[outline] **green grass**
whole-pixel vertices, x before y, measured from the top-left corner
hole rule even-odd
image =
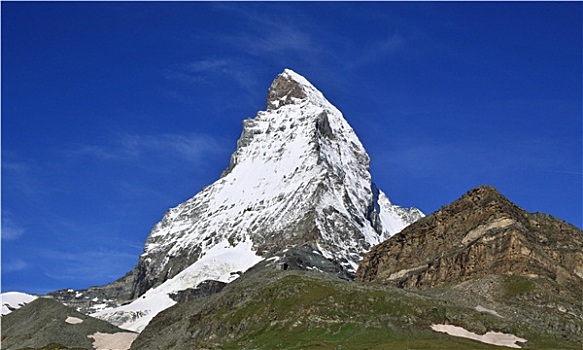
[[[320,328],[309,330],[301,327],[296,330],[279,330],[271,329],[267,330],[247,339],[241,339],[226,345],[224,349],[357,349],[437,349],[502,349],[499,347],[460,338],[455,338],[430,331],[422,332],[395,332],[385,328],[368,328],[358,324],[341,324],[335,329],[327,330]]]
[[[239,300],[234,304],[217,311],[213,314],[225,328],[231,330],[228,334],[228,340],[223,337],[220,343],[223,349],[430,349],[501,349],[505,348],[435,332],[430,329],[431,324],[453,323],[474,332],[483,329],[515,334],[528,339],[525,349],[581,349],[577,344],[568,340],[560,341],[548,335],[533,331],[521,324],[514,323],[494,316],[482,314],[470,308],[465,308],[384,286],[362,285],[352,282],[314,278],[293,274],[271,281],[250,296]],[[513,296],[533,290],[535,286],[527,279],[510,279],[506,285],[508,294]]]
[[[385,290],[370,288],[360,288],[355,284],[350,284],[348,289],[345,282],[327,281],[317,280],[291,274],[265,287],[260,294],[261,298],[238,306],[234,311],[223,314],[224,321],[234,326],[245,320],[249,324],[243,336],[225,345],[225,349],[342,349],[451,349],[452,344],[459,344],[459,349],[493,349],[498,348],[467,340],[448,337],[430,330],[429,326],[433,323],[444,322],[445,316],[452,307],[436,306],[434,301],[428,299],[406,296],[396,291],[390,293]]]
[[[529,279],[525,277],[517,276],[507,276],[504,285],[504,297],[511,298],[516,296],[522,294],[528,293],[534,291],[535,287],[535,283]]]
[[[45,346],[38,348],[34,348],[30,347],[19,349],[20,350],[84,350],[86,349],[78,348],[69,348],[60,344],[54,343],[52,343]]]

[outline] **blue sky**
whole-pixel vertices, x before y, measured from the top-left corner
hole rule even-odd
[[[417,207],[430,214],[479,184],[491,184],[524,209],[548,213],[582,227],[582,3],[376,3],[277,3],[187,2],[160,3],[72,2],[2,2],[2,108],[2,289],[41,293],[63,288],[84,288],[113,281],[134,267],[149,231],[166,210],[195,195],[202,187],[213,182],[227,166],[241,131],[241,121],[264,109],[267,89],[278,73],[288,67],[305,76],[342,111],[370,154],[373,179],[395,204]]]

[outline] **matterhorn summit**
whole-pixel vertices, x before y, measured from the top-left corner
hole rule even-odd
[[[322,253],[338,261],[349,271],[354,272],[363,254],[373,245],[382,241],[419,217],[419,210],[395,209],[383,193],[374,188],[369,171],[369,158],[357,136],[339,111],[314,87],[304,78],[287,68],[272,84],[268,92],[267,111],[260,111],[255,118],[244,120],[242,133],[229,167],[218,181],[207,187],[190,200],[170,210],[149,235],[141,261],[141,266],[150,280],[142,287],[148,288],[173,276],[202,257],[207,250],[226,241],[231,247],[247,243],[257,255],[267,256],[293,245],[316,240]]]
[[[286,68],[273,82],[268,91],[267,110],[258,112],[255,118],[244,120],[242,133],[228,167],[219,179],[185,202],[169,210],[151,232],[135,269],[114,283],[119,297],[134,300],[127,305],[111,307],[111,287],[97,287],[103,296],[92,299],[99,308],[94,305],[86,310],[123,328],[140,331],[160,311],[176,303],[169,294],[195,287],[203,281],[212,280],[228,283],[261,260],[276,258],[288,249],[308,244],[312,252],[332,262],[348,276],[353,276],[362,257],[372,246],[381,242],[424,215],[416,208],[407,209],[392,204],[386,195],[373,184],[369,170],[369,157],[359,139],[340,111],[329,102],[320,91],[299,74]]]

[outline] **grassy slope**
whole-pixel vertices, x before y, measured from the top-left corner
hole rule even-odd
[[[219,322],[223,331],[215,331],[211,338],[193,344],[193,348],[212,343],[224,349],[467,349],[501,349],[501,347],[450,336],[430,330],[430,325],[437,323],[453,323],[479,333],[491,330],[515,334],[529,340],[524,347],[534,349],[580,349],[579,344],[560,341],[552,336],[533,331],[526,325],[502,319],[414,293],[379,285],[367,285],[338,280],[331,280],[309,277],[300,273],[290,273],[285,276],[264,284],[251,295],[242,298],[236,303],[226,303],[227,307],[221,307],[221,302],[212,305],[213,312],[201,318],[199,324],[207,322]],[[237,291],[233,289],[232,294],[236,295]]]

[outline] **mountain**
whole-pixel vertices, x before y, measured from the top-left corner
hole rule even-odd
[[[169,210],[151,232],[137,266],[121,279],[109,285],[81,291],[58,291],[52,294],[55,298],[123,328],[139,331],[160,311],[176,303],[170,296],[184,290],[193,289],[203,281],[212,280],[229,283],[243,272],[263,259],[285,259],[283,268],[323,268],[352,279],[363,253],[424,215],[416,208],[407,209],[392,204],[386,195],[373,184],[369,170],[369,157],[354,131],[340,112],[305,78],[286,68],[273,82],[268,91],[266,110],[258,112],[256,118],[244,120],[242,133],[228,167],[218,180],[185,202]]]
[[[131,343],[138,334],[122,330],[104,321],[90,317],[51,299],[43,298],[38,298],[6,316],[2,317],[1,349],[21,349],[29,347],[38,348],[50,346],[57,349],[62,347],[86,349],[111,349],[122,350],[129,349]]]
[[[523,305],[522,316],[531,324],[545,331],[562,332],[564,336],[582,342],[583,320],[583,306],[581,299],[583,288],[583,231],[563,221],[546,214],[526,212],[503,196],[494,187],[482,186],[468,192],[459,199],[411,225],[372,249],[366,254],[357,271],[356,280],[362,283],[380,283],[415,290],[446,290],[450,293],[456,290],[470,290],[497,305],[504,305],[514,301]]]
[[[157,315],[132,344],[132,349],[204,348],[209,349],[333,349],[498,349],[502,346],[514,348],[541,349],[581,349],[583,345],[582,264],[583,231],[545,214],[529,214],[511,202],[492,187],[482,186],[470,191],[458,200],[408,226],[371,250],[359,265],[356,281],[343,279],[334,274],[298,269],[280,269],[285,257],[260,262],[215,294],[175,305]]]
[[[583,232],[571,225],[544,214],[530,214],[511,202],[492,187],[482,186],[470,191],[458,200],[423,219],[375,247],[365,255],[357,273],[357,280],[364,282],[376,281],[406,288],[424,288],[444,286],[453,280],[463,281],[491,274],[509,274],[531,278],[545,278],[561,286],[560,295],[578,298],[583,287]],[[427,254],[419,254],[420,249]]]

